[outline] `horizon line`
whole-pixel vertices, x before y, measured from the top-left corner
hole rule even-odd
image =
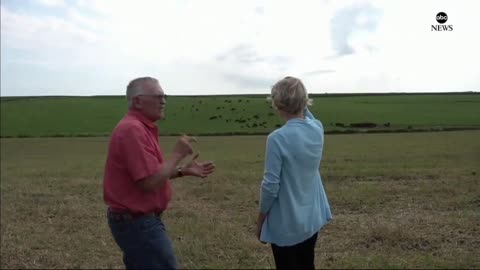
[[[356,92],[334,93],[309,93],[309,96],[333,96],[372,95],[411,95],[434,94],[439,95],[452,94],[480,94],[480,91],[456,91],[454,92]],[[170,97],[213,97],[217,96],[221,97],[232,96],[268,96],[270,93],[244,93],[240,94],[189,94],[167,95]],[[0,98],[18,98],[41,97],[125,97],[125,95],[36,95],[4,96],[0,94]]]

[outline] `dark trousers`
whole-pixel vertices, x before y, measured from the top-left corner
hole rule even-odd
[[[285,246],[283,247],[272,244],[272,249],[276,266],[276,269],[315,269],[314,262],[314,249],[316,244],[318,233],[315,233],[312,237],[298,244],[291,246]]]
[[[165,227],[160,217],[150,216],[139,217],[131,220],[119,220],[108,216],[108,223],[115,241],[123,252],[123,259],[126,269],[177,269],[177,263],[172,244],[166,232]]]

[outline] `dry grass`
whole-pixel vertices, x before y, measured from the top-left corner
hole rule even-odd
[[[479,178],[480,144],[478,131],[404,134],[327,135],[322,170],[323,181],[333,209],[334,220],[321,231],[316,250],[316,266],[324,268],[480,268],[480,183]],[[123,268],[120,251],[113,241],[105,221],[105,208],[102,198],[102,180],[107,138],[44,138],[40,139],[1,139],[1,268]],[[274,268],[270,247],[256,242],[253,232],[258,202],[259,184],[262,176],[265,136],[244,137],[201,137],[197,146],[202,158],[215,160],[218,168],[216,173],[206,180],[184,178],[174,182],[175,194],[171,206],[164,219],[175,247],[180,264],[185,268]],[[174,138],[160,138],[164,149],[169,152]]]

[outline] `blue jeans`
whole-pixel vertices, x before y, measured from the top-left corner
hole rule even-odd
[[[131,220],[118,221],[108,217],[108,223],[115,241],[123,253],[123,259],[126,269],[177,269],[177,264],[175,254],[170,240],[166,232],[164,224],[159,217],[149,216],[144,216]]]

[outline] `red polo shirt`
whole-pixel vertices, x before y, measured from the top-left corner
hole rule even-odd
[[[130,110],[117,125],[111,135],[105,169],[103,188],[104,188],[104,200],[107,205],[113,209],[129,211],[135,213],[147,213],[155,211],[162,211],[166,209],[171,198],[171,188],[169,180],[162,186],[153,191],[145,191],[139,185],[139,181],[158,172],[161,168],[163,161],[163,155],[158,140],[158,130],[154,122],[153,122],[138,112]]]

